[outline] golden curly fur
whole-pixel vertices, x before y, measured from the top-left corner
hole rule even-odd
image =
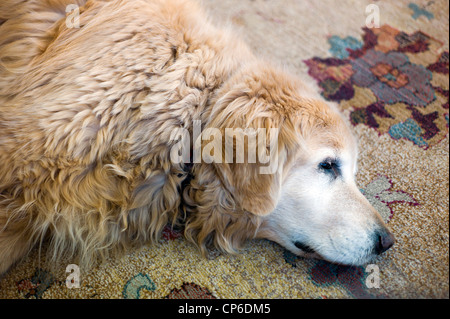
[[[283,70],[259,59],[230,31],[213,27],[197,4],[186,0],[87,0],[2,0],[0,4],[0,273],[4,272],[37,244],[48,241],[50,254],[55,260],[62,254],[79,255],[82,265],[89,265],[99,257],[157,240],[165,224],[183,223],[186,237],[197,244],[204,253],[209,244],[227,252],[235,252],[247,239],[259,236],[264,219],[276,206],[282,184],[306,136],[325,136],[330,147],[337,147],[351,138],[339,115],[324,103],[312,99],[303,83]],[[277,156],[280,169],[273,174],[258,174],[259,163],[195,163],[192,168],[170,161],[171,134],[174,129],[183,128],[192,132],[193,120],[200,120],[203,128],[280,128]],[[80,7],[80,28],[69,28],[66,24],[66,5],[76,2]]]

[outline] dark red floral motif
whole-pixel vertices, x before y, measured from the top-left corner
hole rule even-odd
[[[393,139],[406,139],[425,149],[440,142],[448,133],[448,80],[443,77],[433,78],[436,74],[449,74],[449,52],[440,52],[442,43],[419,31],[412,34],[407,34],[385,25],[377,29],[364,28],[363,43],[356,38],[348,37],[341,39],[336,36],[330,37],[330,52],[335,56],[330,58],[315,57],[305,61],[311,76],[317,80],[324,97],[329,100],[339,102],[345,108],[350,108],[350,120],[354,125],[363,124],[375,129],[381,134],[388,133]],[[425,52],[427,57],[423,58]]]
[[[43,294],[55,281],[54,276],[50,272],[37,268],[34,274],[31,278],[23,279],[16,283],[17,288],[20,293],[24,294],[25,298],[29,298],[33,297],[37,299],[41,298]]]
[[[169,299],[216,299],[209,290],[194,283],[185,283],[178,289],[174,289],[164,298]]]

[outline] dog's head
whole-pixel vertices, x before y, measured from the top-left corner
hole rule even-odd
[[[338,112],[299,81],[279,71],[259,65],[250,67],[233,77],[222,89],[210,112],[204,115],[207,128],[219,128],[224,137],[216,148],[209,147],[207,156],[212,156],[211,164],[201,163],[195,167],[195,178],[188,192],[196,208],[186,227],[187,235],[202,244],[212,243],[225,251],[232,251],[247,238],[258,237],[267,238],[280,244],[295,254],[322,258],[337,263],[357,265],[366,263],[393,245],[394,238],[377,212],[360,192],[354,180],[357,169],[357,144],[348,126]],[[232,131],[233,136],[227,140],[227,128],[239,128],[245,131]],[[245,147],[238,148],[239,132],[244,135]],[[246,131],[258,135],[256,141]],[[263,160],[258,156],[264,153],[268,156]],[[232,155],[225,154],[227,149],[232,151]],[[220,146],[224,152],[216,153]],[[239,160],[239,152],[245,155]]]
[[[303,106],[308,105],[317,112],[311,120],[311,125],[294,123],[294,127],[300,128],[296,135],[298,148],[289,165],[285,169],[283,180],[275,209],[263,217],[263,225],[260,229],[260,236],[276,241],[297,255],[302,255],[322,258],[337,263],[357,265],[366,263],[391,247],[394,243],[394,236],[387,228],[379,214],[362,194],[355,183],[357,168],[357,149],[356,142],[345,122],[337,112],[323,101],[316,99],[303,100]]]

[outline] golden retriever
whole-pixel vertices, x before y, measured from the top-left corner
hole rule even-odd
[[[248,239],[265,238],[277,242],[297,255],[321,258],[337,263],[357,265],[366,263],[393,245],[395,239],[379,215],[360,192],[355,183],[357,147],[349,127],[337,111],[304,83],[284,69],[258,58],[230,31],[213,26],[197,3],[185,0],[2,0],[0,4],[0,274],[5,272],[35,246],[47,242],[52,260],[66,254],[78,256],[81,264],[88,266],[98,258],[157,240],[166,224],[183,225],[185,237],[206,253],[209,246],[234,254]],[[205,135],[195,138],[195,125]]]

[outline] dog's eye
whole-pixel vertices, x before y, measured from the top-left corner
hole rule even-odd
[[[327,159],[323,161],[318,165],[319,170],[335,179],[336,178],[341,175],[339,161],[334,159]]]
[[[326,170],[331,170],[333,168],[333,164],[327,161],[326,162],[322,162],[319,164],[319,168]]]

